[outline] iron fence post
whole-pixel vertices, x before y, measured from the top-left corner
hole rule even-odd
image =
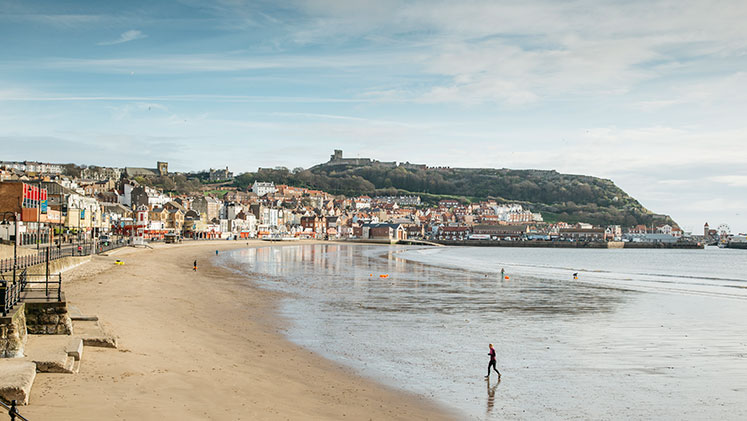
[[[3,309],[2,310],[3,317],[7,316],[7,300],[8,296],[7,291],[7,282],[4,280],[0,280],[0,302],[2,302]]]

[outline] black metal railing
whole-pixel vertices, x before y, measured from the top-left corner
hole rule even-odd
[[[7,281],[3,279],[0,279],[0,304],[2,307],[2,316],[5,317],[21,299],[23,291],[26,285],[27,279],[27,273],[25,269],[18,275],[16,280]]]
[[[55,299],[59,302],[62,301],[62,277],[61,273],[57,273],[48,276],[43,274],[25,274],[25,275],[22,285],[24,296],[30,296],[34,298],[41,298],[42,294],[48,300]]]
[[[17,257],[16,262],[16,270],[20,270],[28,267],[69,256],[86,256],[100,253],[125,246],[130,244],[130,239],[119,239],[110,241],[96,243],[91,241],[75,243],[62,246],[53,246],[39,249],[37,253]],[[0,259],[0,273],[8,272],[14,269],[14,258],[7,258],[5,259]]]
[[[11,400],[11,402],[10,406],[6,405],[1,399],[0,402],[0,406],[7,410],[11,421],[15,421],[17,419],[24,421],[29,421],[29,420],[17,412],[16,405],[16,400]]]
[[[59,302],[62,301],[62,277],[61,273],[51,275],[39,274],[30,274],[24,269],[17,277],[16,281],[0,280],[0,302],[2,306],[2,317],[7,316],[15,306],[27,296],[38,298],[44,297],[48,300],[55,299]]]
[[[119,239],[114,241],[99,242],[97,245],[92,242],[80,243],[62,247],[49,247],[40,250],[38,254],[21,256],[16,259],[6,259],[0,260],[0,308],[3,318],[21,301],[26,293],[36,293],[35,297],[40,298],[42,289],[46,298],[61,301],[62,289],[62,277],[60,273],[51,274],[49,268],[49,262],[66,256],[86,256],[104,252],[130,244],[129,239]],[[47,269],[45,274],[31,275],[27,273],[27,269],[32,266],[47,262]],[[9,279],[5,279],[12,270],[13,276]]]

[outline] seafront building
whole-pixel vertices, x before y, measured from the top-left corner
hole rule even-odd
[[[156,240],[172,235],[189,238],[222,238],[226,239],[278,237],[329,239],[450,241],[455,242],[478,241],[646,242],[675,243],[685,236],[678,227],[670,224],[624,227],[617,225],[599,226],[583,223],[545,222],[542,214],[517,203],[500,203],[494,200],[471,203],[448,198],[434,203],[424,203],[418,195],[344,197],[302,187],[275,184],[271,181],[255,180],[250,189],[242,191],[225,184],[234,176],[227,168],[202,172],[203,182],[209,183],[204,191],[178,195],[154,187],[153,181],[173,176],[168,170],[168,162],[157,162],[155,168],[126,167],[122,168],[87,167],[74,172],[61,165],[26,162],[0,166],[0,211],[10,214],[0,231],[0,239],[7,242],[16,237],[12,214],[18,217],[18,243],[23,244],[86,241],[114,235]],[[387,166],[391,164],[363,158],[344,158],[338,149],[330,158],[331,164],[352,166],[374,164]]]

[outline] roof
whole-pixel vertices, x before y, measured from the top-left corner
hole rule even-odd
[[[387,227],[395,229],[402,227],[402,225],[401,224],[391,223],[367,223],[363,225],[363,227],[376,228],[380,228]]]
[[[159,175],[159,172],[155,169],[144,168],[134,167],[126,167],[125,172],[128,177],[143,176],[152,176]]]
[[[443,226],[439,229],[443,232],[453,232],[470,231],[470,227],[468,226]]]
[[[131,212],[128,208],[123,205],[119,203],[114,203],[104,202],[100,204],[106,211],[111,212],[125,214]]]
[[[485,233],[494,233],[498,234],[505,233],[523,233],[528,232],[528,225],[476,225],[472,228],[474,232]]]

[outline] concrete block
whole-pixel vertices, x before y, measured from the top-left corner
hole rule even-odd
[[[81,359],[84,344],[82,338],[75,337],[70,340],[66,348],[67,355],[74,357],[75,360],[78,361]]]
[[[80,316],[71,316],[71,320],[74,321],[98,321],[98,317],[96,315],[88,316],[82,315],[78,315]]]
[[[85,346],[99,347],[110,348],[117,348],[117,341],[115,337],[109,336],[83,336],[83,342]]]
[[[9,402],[12,400],[16,400],[18,404],[27,405],[29,399],[30,393],[36,374],[36,364],[18,359],[0,359],[0,399]]]
[[[75,359],[65,354],[56,353],[58,354],[50,354],[39,356],[33,359],[33,361],[36,365],[36,369],[38,372],[53,373],[73,373],[73,367],[75,363]]]
[[[33,362],[36,366],[37,371],[41,372],[58,373],[72,373],[75,362],[75,358],[67,353],[67,347],[70,341],[70,336],[44,335],[30,335],[28,344],[26,348],[27,356],[23,359]]]
[[[82,338],[85,346],[112,348],[117,348],[117,342],[116,338],[105,331],[97,321],[76,321],[74,324],[76,335]]]

